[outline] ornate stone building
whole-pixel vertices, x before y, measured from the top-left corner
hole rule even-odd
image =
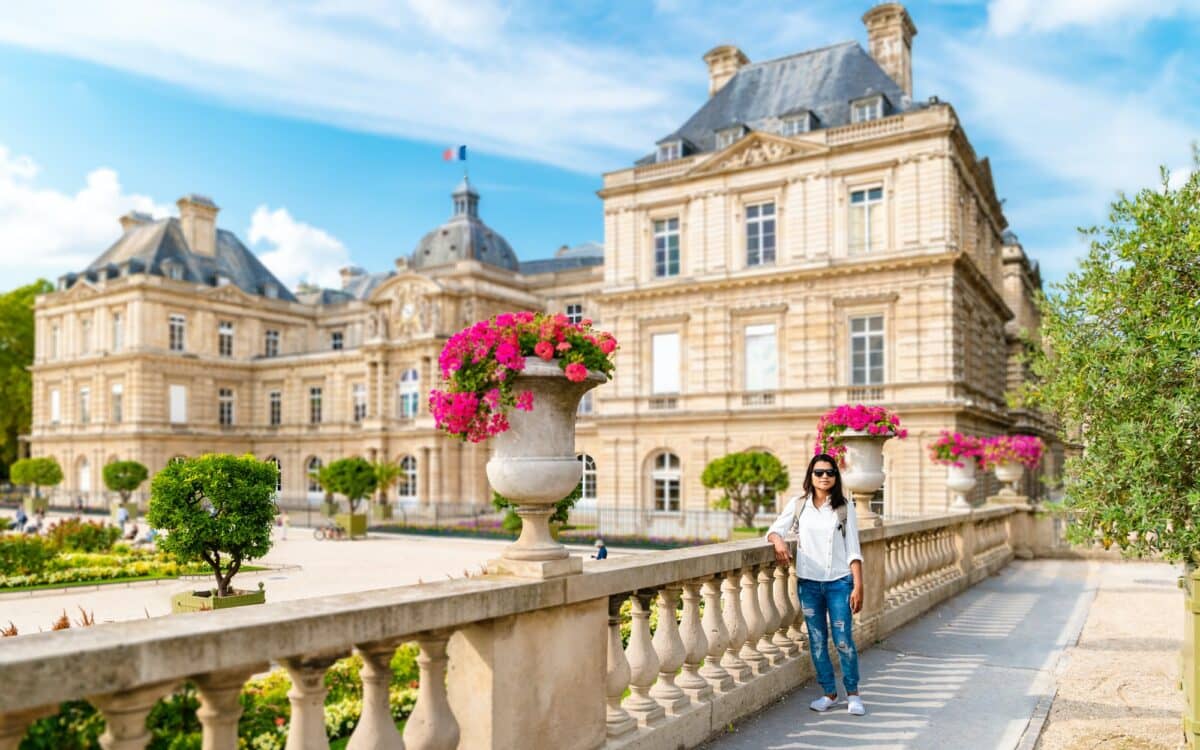
[[[179,218],[122,217],[123,236],[85,271],[61,278],[58,290],[38,300],[32,453],[59,458],[70,494],[98,489],[100,466],[115,458],[137,458],[155,471],[173,456],[215,451],[249,452],[278,461],[284,498],[304,498],[309,468],[349,454],[404,462],[397,498],[412,503],[486,504],[486,446],[463,445],[435,433],[426,403],[442,341],[468,322],[507,309],[543,309],[592,318],[618,336],[617,376],[582,407],[577,448],[587,455],[586,504],[601,509],[606,527],[666,534],[706,533],[709,501],[699,477],[709,459],[754,447],[773,451],[798,474],[811,454],[816,417],[832,405],[845,402],[883,403],[899,410],[911,437],[887,445],[886,513],[913,514],[946,508],[945,471],[927,460],[925,445],[944,427],[985,435],[1014,431],[1051,434],[1039,415],[1007,408],[1003,394],[1021,381],[1021,333],[1038,327],[1032,299],[1041,277],[1007,226],[986,159],[977,158],[951,105],[912,97],[911,50],[916,28],[903,7],[889,2],[865,14],[870,54],[854,41],[754,64],[735,46],[719,46],[706,54],[711,94],[694,115],[633,166],[603,175],[604,247],[584,245],[544,260],[519,262],[506,241],[479,218],[477,192],[465,181],[453,192],[453,216],[386,273],[344,268],[342,289],[285,289],[234,235],[216,227],[217,207],[198,195],[179,200]],[[1026,492],[1043,494],[1031,477]],[[977,495],[996,489],[985,480]]]

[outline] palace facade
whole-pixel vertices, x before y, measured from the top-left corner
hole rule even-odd
[[[58,458],[71,496],[99,490],[101,466],[114,459],[137,459],[156,471],[174,456],[214,452],[253,453],[279,464],[282,498],[300,503],[321,498],[307,473],[321,464],[350,454],[399,461],[406,469],[392,499],[407,506],[488,505],[487,445],[461,444],[435,431],[426,404],[442,342],[469,322],[503,311],[534,308],[590,318],[619,338],[616,376],[580,407],[577,446],[585,463],[585,505],[609,515],[605,527],[665,535],[705,533],[696,523],[715,497],[699,481],[708,460],[749,447],[772,451],[791,467],[796,484],[813,448],[817,416],[839,402],[883,403],[898,410],[910,436],[886,445],[887,484],[876,500],[885,515],[909,515],[946,509],[945,469],[929,463],[926,446],[943,428],[985,435],[1024,431],[1053,443],[1045,473],[1057,476],[1061,453],[1043,416],[1007,407],[1004,394],[1023,381],[1023,335],[1037,330],[1038,270],[1007,225],[986,158],[977,157],[951,104],[912,97],[911,51],[916,29],[904,7],[890,2],[866,12],[867,49],[852,41],[756,64],[731,45],[707,53],[710,96],[693,115],[634,165],[603,175],[604,244],[564,248],[551,258],[523,262],[479,214],[480,194],[465,180],[452,193],[452,216],[385,272],[343,268],[341,289],[285,288],[235,236],[217,225],[218,206],[202,195],[180,198],[178,217],[155,219],[134,213],[121,217],[122,236],[87,269],[67,276],[37,303],[32,454]],[[1026,494],[1041,496],[1042,483],[1027,476]],[[997,489],[993,479],[976,488],[978,500]]]

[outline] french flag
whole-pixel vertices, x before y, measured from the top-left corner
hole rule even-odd
[[[443,151],[443,161],[466,161],[467,157],[467,145],[460,145],[460,146],[449,148]]]

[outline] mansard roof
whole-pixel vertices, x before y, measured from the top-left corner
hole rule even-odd
[[[565,246],[555,253],[555,257],[519,262],[519,272],[528,275],[556,272],[592,266],[604,265],[604,246],[595,242],[586,242],[570,248]]]

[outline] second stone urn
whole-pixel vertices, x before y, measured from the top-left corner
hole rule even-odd
[[[995,466],[994,472],[997,479],[1005,485],[998,493],[998,495],[1008,497],[1014,497],[1019,495],[1017,488],[1017,484],[1023,476],[1024,471],[1024,467],[1021,463],[1015,462],[1003,462]]]
[[[968,457],[960,466],[951,465],[947,466],[947,487],[955,493],[955,499],[951,506],[953,510],[969,511],[972,507],[965,497],[976,485],[976,462]]]
[[[882,524],[882,519],[870,509],[870,499],[883,485],[885,478],[882,449],[885,442],[893,436],[887,435],[874,435],[864,431],[846,429],[840,436],[840,441],[846,450],[844,460],[845,465],[841,472],[842,485],[854,495],[856,513],[861,527],[870,527]]]
[[[556,503],[574,490],[582,478],[582,466],[575,453],[575,428],[577,407],[584,393],[607,380],[604,374],[590,370],[583,381],[573,382],[566,377],[557,360],[547,361],[527,356],[525,369],[513,378],[512,388],[515,393],[530,391],[533,395],[532,411],[512,409],[508,414],[510,429],[492,438],[494,452],[486,467],[489,482],[498,493],[514,503],[516,513],[522,520],[522,531],[517,541],[505,549],[500,558],[488,562],[488,572],[538,578],[549,578],[583,571],[581,557],[571,557],[566,549],[552,537],[548,523]]]

